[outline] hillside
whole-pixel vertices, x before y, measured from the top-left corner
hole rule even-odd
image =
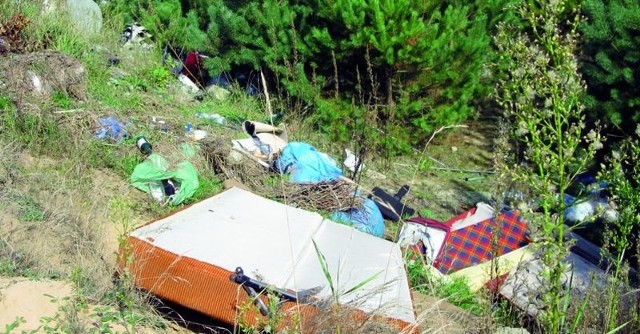
[[[324,25],[323,31],[300,25],[313,2],[290,8],[278,1],[230,6],[229,2],[149,1],[158,16],[139,14],[154,31],[128,19],[142,4],[77,0],[79,5],[65,7],[66,1],[27,2],[10,0],[0,10],[0,332],[22,333],[398,333],[399,318],[381,320],[382,296],[375,312],[363,312],[358,303],[343,305],[341,297],[363,291],[375,274],[343,294],[331,274],[323,251],[310,239],[331,298],[313,301],[313,316],[288,313],[282,292],[272,285],[261,291],[267,309],[248,297],[223,305],[237,314],[232,323],[223,323],[142,289],[133,265],[148,260],[136,254],[130,237],[144,226],[188,210],[234,186],[294,208],[315,212],[322,222],[364,214],[338,227],[397,250],[398,272],[405,273],[416,326],[404,327],[402,333],[634,333],[640,325],[635,285],[639,199],[637,182],[639,146],[635,135],[613,136],[631,128],[606,125],[615,132],[603,132],[586,111],[588,89],[578,67],[578,21],[564,21],[573,2],[538,1],[543,11],[531,4],[518,13],[503,12],[499,5],[479,2],[470,7],[439,4],[419,9],[441,23],[426,24],[423,17],[388,4],[357,2],[376,17],[411,21],[415,29],[376,30],[365,19],[355,30],[342,33],[332,20],[351,26],[352,13],[317,12],[313,24]],[[416,211],[395,220],[377,215],[386,192],[388,198],[406,191],[400,202]],[[521,15],[522,26],[489,25],[490,18],[471,10],[488,7],[499,20],[515,22],[509,15]],[[291,15],[291,22],[276,22],[282,34],[263,39],[272,15]],[[229,252],[270,254],[269,239],[264,244]],[[212,73],[217,63],[247,60],[219,73]],[[204,31],[204,16],[221,24]],[[255,23],[255,31],[235,30],[242,23]],[[431,33],[433,45],[411,35]],[[348,167],[349,150],[362,169]],[[169,273],[184,256],[177,257],[159,276]],[[173,48],[176,30],[186,49]],[[204,47],[210,55],[186,48],[192,44]],[[180,17],[181,5],[196,10]],[[392,30],[404,39],[385,39]],[[311,174],[297,174],[309,162]],[[337,259],[338,274],[346,262]],[[231,30],[247,36],[227,36]],[[284,49],[289,57],[277,58]]]
[[[35,330],[39,332],[188,332],[183,323],[158,316],[167,310],[152,307],[157,302],[127,286],[113,284],[119,247],[129,231],[140,225],[222,191],[227,174],[216,172],[201,148],[191,160],[196,165],[200,185],[194,196],[179,206],[160,206],[148,195],[134,188],[129,181],[133,168],[146,158],[136,146],[136,138],[143,134],[153,144],[153,151],[175,163],[183,159],[180,144],[195,142],[186,135],[185,125],[190,124],[208,133],[205,142],[230,146],[230,140],[247,136],[242,131],[203,123],[194,115],[200,112],[220,114],[230,120],[238,118],[260,120],[269,118],[264,97],[250,97],[241,89],[232,90],[230,96],[222,100],[210,95],[199,97],[187,91],[162,63],[161,49],[125,49],[118,42],[119,29],[105,27],[99,39],[86,39],[81,36],[67,35],[67,44],[55,44],[51,49],[32,38],[35,21],[19,26],[15,15],[3,24],[21,29],[15,35],[24,36],[24,46],[2,55],[0,70],[3,74],[0,107],[2,114],[0,182],[3,186],[0,218],[2,295],[0,319],[7,333]],[[364,189],[380,187],[392,193],[405,184],[411,188],[404,201],[418,212],[435,218],[446,219],[491,198],[490,180],[493,119],[482,118],[461,128],[448,129],[436,136],[426,150],[419,149],[412,155],[389,159],[372,155],[365,157],[366,170],[359,179]],[[295,115],[285,115],[289,140],[307,142],[340,161],[345,147],[332,143]],[[127,136],[121,140],[95,138],[106,116],[127,124]],[[399,224],[386,221],[386,238],[393,240]],[[431,315],[440,312],[431,305],[422,305]],[[109,61],[116,56],[120,61],[114,67]],[[259,171],[252,177],[265,178],[264,172]],[[444,316],[437,325],[445,326],[448,321]],[[34,85],[35,76],[42,86]]]

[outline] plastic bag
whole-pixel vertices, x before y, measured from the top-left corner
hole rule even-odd
[[[275,164],[276,169],[283,173],[290,173],[290,182],[299,183],[316,183],[330,181],[336,181],[343,175],[341,170],[333,159],[326,154],[316,150],[316,148],[308,144],[300,142],[291,142],[285,146],[280,157]]]
[[[117,142],[119,142],[126,138],[128,134],[128,129],[130,126],[130,124],[121,122],[116,119],[112,117],[103,117],[98,120],[100,128],[95,132],[94,137],[98,139],[111,139]]]
[[[358,230],[379,237],[383,237],[385,228],[384,220],[380,211],[375,203],[370,199],[365,199],[361,208],[352,208],[346,211],[336,211],[331,215],[331,219],[337,222],[352,226]]]
[[[167,160],[158,154],[150,154],[146,160],[136,166],[131,176],[131,184],[135,187],[151,195],[155,198],[159,198],[158,186],[162,187],[162,180],[171,180],[176,189],[175,194],[169,195],[163,190],[162,196],[163,201],[166,200],[173,205],[177,205],[182,203],[193,195],[199,187],[199,182],[197,172],[194,166],[188,161],[180,162],[175,170],[169,170]]]

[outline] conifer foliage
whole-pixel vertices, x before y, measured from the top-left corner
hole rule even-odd
[[[442,125],[460,122],[476,114],[476,104],[486,97],[491,84],[484,68],[493,54],[489,31],[500,18],[507,15],[506,5],[514,0],[473,1],[349,0],[322,1],[318,0],[252,0],[242,1],[220,0],[142,0],[134,2],[115,0],[116,4],[140,17],[142,22],[149,22],[153,28],[172,30],[165,34],[171,42],[180,42],[190,47],[197,47],[213,57],[206,64],[215,72],[227,71],[239,66],[265,71],[288,101],[297,103],[319,128],[340,133],[333,133],[337,139],[346,139],[345,133],[362,124],[344,121],[356,117],[357,111],[375,104],[374,127],[382,127],[382,131],[402,139],[392,143],[413,144],[427,137],[432,130]]]
[[[584,50],[583,70],[589,90],[590,97],[589,106],[593,111],[594,118],[602,118],[630,133],[635,129],[635,125],[640,119],[640,3],[636,0],[586,0],[583,9],[588,19],[583,25],[582,29],[585,41]]]

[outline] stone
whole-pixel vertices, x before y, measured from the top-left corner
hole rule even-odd
[[[82,33],[93,34],[98,33],[102,26],[102,13],[100,8],[93,0],[67,0],[66,4],[66,8],[72,23],[78,32]]]
[[[222,87],[215,85],[211,85],[206,88],[206,93],[212,96],[218,100],[225,100],[231,93],[230,91]]]

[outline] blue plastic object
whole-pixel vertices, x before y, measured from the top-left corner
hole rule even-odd
[[[374,201],[370,199],[365,199],[361,208],[352,208],[347,211],[337,211],[332,214],[331,219],[337,222],[352,226],[358,230],[379,237],[383,237],[385,228],[384,223],[384,219],[380,211]]]
[[[327,155],[316,150],[316,148],[308,144],[300,142],[291,142],[284,147],[280,157],[275,163],[275,167],[280,173],[290,173],[290,181],[294,183],[313,183],[337,181],[343,175],[341,170],[333,159]]]
[[[127,131],[125,126],[119,121],[112,117],[101,117],[99,121],[100,128],[96,132],[94,136],[99,139],[112,139],[116,141],[120,141],[124,139],[127,135]]]

